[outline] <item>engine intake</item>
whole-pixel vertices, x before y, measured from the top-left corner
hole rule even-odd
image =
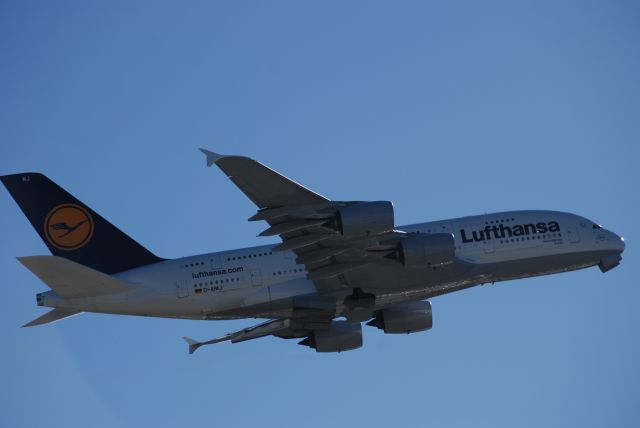
[[[411,333],[427,330],[432,328],[432,309],[429,301],[419,301],[399,305],[379,311],[376,317],[366,324],[381,329],[388,334]]]
[[[328,329],[324,330],[315,330],[305,339],[298,344],[313,348],[318,352],[341,352],[356,349],[362,347],[362,328],[360,323],[351,323],[344,321],[333,321]]]
[[[352,236],[365,235],[373,235],[383,233],[392,230],[394,225],[394,212],[392,203],[388,201],[376,201],[372,202],[365,202],[347,206],[337,211],[336,218],[337,228],[342,235]]]
[[[452,233],[435,233],[433,234],[416,234],[402,240],[398,246],[398,252],[400,260],[405,267],[431,267],[448,264],[454,261],[455,255],[455,241]]]

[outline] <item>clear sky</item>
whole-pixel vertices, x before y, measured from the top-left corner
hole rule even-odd
[[[623,265],[604,275],[595,269],[476,288],[433,299],[434,327],[430,332],[396,336],[365,326],[365,346],[358,351],[325,355],[277,338],[207,347],[190,356],[180,336],[206,339],[253,324],[255,320],[203,322],[86,314],[48,326],[22,330],[18,327],[46,311],[36,306],[34,295],[47,287],[17,262],[15,256],[47,254],[47,250],[4,188],[0,192],[0,268],[4,295],[0,302],[0,425],[4,427],[270,426],[465,427],[640,427],[640,302],[638,250],[640,97],[640,7],[636,1],[303,2],[19,1],[0,2],[0,174],[34,171],[45,173],[155,253],[166,258],[278,242],[273,238],[256,238],[265,225],[247,222],[255,207],[215,168],[207,169],[199,146],[223,153],[249,155],[322,194],[338,200],[393,200],[398,225],[510,209],[554,209],[579,213],[626,237]]]

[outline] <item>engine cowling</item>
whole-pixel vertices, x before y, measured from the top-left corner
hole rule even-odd
[[[344,321],[333,321],[328,329],[324,330],[315,330],[305,339],[298,343],[313,348],[318,352],[341,352],[356,349],[362,347],[362,328],[360,323],[351,323]]]
[[[403,304],[401,304],[379,311],[376,317],[366,324],[381,329],[388,334],[412,333],[431,329],[433,324],[432,319],[432,309],[429,301],[419,301]]]
[[[343,235],[349,236],[370,235],[379,234],[393,229],[394,223],[394,212],[392,203],[388,201],[376,201],[372,202],[366,202],[350,205],[342,208],[337,212],[336,217],[337,229]]]
[[[454,261],[455,257],[455,241],[452,233],[435,233],[433,234],[416,234],[408,237],[400,242],[398,246],[398,251],[400,260],[405,267],[433,267],[448,264]]]

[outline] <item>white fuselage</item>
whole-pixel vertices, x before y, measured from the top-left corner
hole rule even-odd
[[[408,269],[400,265],[372,265],[354,273],[351,286],[376,294],[376,305],[382,306],[403,301],[418,300],[484,283],[572,270],[596,265],[607,255],[621,252],[625,245],[620,237],[577,215],[551,211],[513,211],[396,227],[403,232],[437,233],[442,232],[453,233],[456,247],[456,263],[438,270],[428,269]],[[132,291],[101,297],[62,300],[52,291],[40,294],[40,305],[94,312],[199,319],[218,319],[284,316],[292,309],[292,298],[317,293],[314,283],[308,279],[305,266],[297,263],[295,254],[291,251],[273,252],[274,244],[199,255],[166,261],[118,273],[113,276],[136,286]]]

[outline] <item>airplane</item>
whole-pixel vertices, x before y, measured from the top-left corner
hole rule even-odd
[[[624,239],[587,218],[564,212],[539,210],[500,212],[396,227],[392,202],[386,201],[334,201],[306,188],[249,157],[221,155],[201,148],[209,166],[216,165],[258,208],[248,221],[265,221],[269,226],[258,236],[281,238],[279,243],[171,259],[156,256],[41,173],[24,173],[1,176],[0,179],[53,255],[18,257],[19,261],[52,290],[36,294],[37,305],[54,309],[22,327],[42,325],[85,312],[203,320],[264,319],[260,324],[202,342],[184,336],[190,354],[202,346],[226,341],[234,343],[270,336],[294,340],[319,352],[342,352],[362,347],[362,322],[389,334],[412,333],[432,329],[432,306],[428,299],[482,284],[571,271],[596,266],[604,273],[619,265],[625,246]]]

